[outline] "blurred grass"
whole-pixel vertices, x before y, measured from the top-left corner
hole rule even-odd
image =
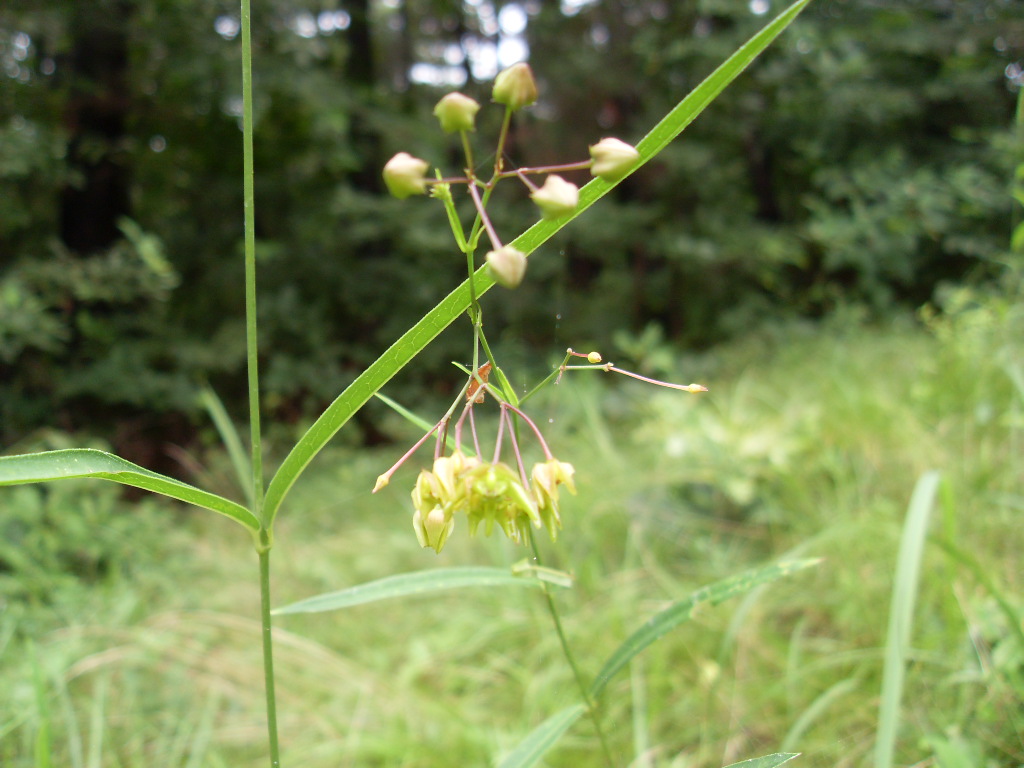
[[[569,377],[530,406],[559,458],[576,465],[579,496],[567,501],[566,528],[557,545],[543,544],[549,566],[573,571],[577,587],[557,594],[568,633],[588,676],[649,615],[699,586],[784,556],[823,556],[823,565],[699,614],[655,645],[608,687],[604,711],[616,754],[627,764],[634,744],[643,745],[643,766],[719,766],[782,749],[804,752],[794,766],[870,766],[874,748],[889,603],[904,512],[918,476],[939,468],[946,484],[937,514],[943,537],[984,567],[984,580],[932,544],[926,544],[904,687],[895,764],[1017,766],[1024,762],[1024,738],[1017,709],[1024,691],[1024,649],[1008,616],[1021,616],[1022,401],[1010,374],[1024,336],[1006,332],[1007,317],[964,317],[927,330],[909,319],[874,328],[840,318],[822,326],[770,327],[704,357],[675,359],[674,379],[707,384],[707,396],[682,395],[595,373]],[[262,702],[255,554],[228,522],[206,514],[150,510],[125,537],[127,563],[80,587],[60,581],[41,589],[8,589],[0,595],[0,765],[35,766],[37,745],[48,743],[50,764],[119,766],[263,766]],[[527,590],[466,591],[277,619],[279,711],[286,766],[485,766],[511,751],[530,730],[573,701],[571,678],[538,596]],[[276,606],[399,572],[437,566],[512,564],[526,554],[500,540],[468,540],[458,528],[440,558],[418,548],[410,523],[413,468],[401,471],[381,494],[370,496],[375,477],[403,451],[402,443],[373,453],[338,447],[318,460],[282,510],[273,565]],[[598,750],[590,729],[579,723],[545,762],[551,767],[596,765]],[[49,689],[48,706],[40,706],[39,680]],[[74,516],[74,495],[57,500]]]

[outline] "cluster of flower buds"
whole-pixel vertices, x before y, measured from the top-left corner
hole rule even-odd
[[[466,514],[471,536],[483,525],[485,535],[490,535],[497,525],[509,539],[519,543],[525,541],[531,525],[538,528],[544,525],[553,541],[561,527],[557,487],[562,484],[575,495],[572,465],[554,459],[534,464],[528,488],[513,468],[502,462],[487,463],[456,450],[452,455],[435,458],[432,470],[421,470],[412,493],[414,508],[413,526],[420,545],[440,552],[454,527],[456,515]]]
[[[466,167],[467,178],[442,179],[440,183],[463,183],[491,188],[499,179],[517,176],[530,190],[530,196],[544,220],[554,220],[570,214],[579,206],[579,188],[553,171],[590,169],[592,175],[612,183],[620,181],[639,164],[640,156],[635,148],[615,138],[605,138],[589,148],[591,160],[557,166],[506,171],[503,167],[505,132],[503,127],[497,150],[493,178],[485,183],[475,177],[473,167]],[[493,85],[491,100],[506,107],[506,123],[512,113],[535,103],[538,98],[538,88],[529,64],[518,63],[500,72]],[[427,178],[430,163],[400,151],[383,168],[384,181],[390,193],[401,199],[417,194],[423,194],[439,180]],[[475,131],[475,120],[481,104],[462,93],[455,92],[445,95],[433,109],[443,131],[462,135],[467,154],[467,165],[472,166],[466,134]],[[496,282],[508,288],[518,287],[525,273],[526,255],[517,249],[502,245],[487,222],[493,248],[486,255],[488,267]],[[547,173],[546,181],[539,187],[530,182],[527,174]],[[479,215],[486,222],[486,213],[478,197],[474,196]]]

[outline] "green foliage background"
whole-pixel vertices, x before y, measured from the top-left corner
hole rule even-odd
[[[492,330],[511,324],[526,353],[567,343],[605,346],[617,330],[621,348],[635,352],[654,336],[688,347],[708,346],[777,316],[817,316],[852,303],[878,313],[931,299],[938,284],[986,279],[1000,260],[1010,223],[1006,186],[1016,159],[1007,132],[1024,49],[1024,21],[1009,2],[848,2],[821,0],[673,146],[531,260],[529,285],[510,299],[486,303]],[[105,424],[117,407],[138,416],[121,422],[120,449],[170,427],[196,411],[197,383],[208,377],[231,404],[243,390],[238,47],[232,37],[236,6],[207,0],[103,0],[54,4],[8,2],[0,13],[0,265],[0,394],[3,444],[10,445],[43,423],[74,429]],[[541,103],[515,127],[510,155],[521,165],[584,157],[586,145],[608,134],[631,141],[768,18],[733,0],[605,0],[587,3],[358,2],[333,6],[264,1],[254,8],[257,205],[261,339],[268,403],[278,417],[301,420],[329,400],[454,283],[463,269],[438,206],[426,200],[396,201],[384,196],[378,170],[393,152],[404,149],[453,170],[457,158],[428,113],[445,88],[409,81],[414,64],[433,77],[470,76],[459,88],[486,102],[487,88],[453,52],[488,49],[505,37],[495,20],[505,4],[527,11],[526,43],[542,89]],[[399,386],[406,397],[448,389],[447,362],[465,355],[442,336]],[[515,235],[536,217],[528,205],[512,197],[496,214],[499,229]]]

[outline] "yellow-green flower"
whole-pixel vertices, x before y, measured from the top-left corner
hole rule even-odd
[[[557,537],[557,532],[562,526],[558,505],[558,485],[564,485],[569,492],[575,495],[576,490],[573,478],[575,468],[570,464],[553,458],[545,462],[535,464],[531,473],[531,486],[540,518],[553,540]]]

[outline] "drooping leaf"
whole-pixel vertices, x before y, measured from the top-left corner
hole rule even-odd
[[[325,612],[392,598],[415,596],[452,589],[470,587],[541,587],[541,579],[515,575],[508,569],[484,567],[460,567],[419,571],[391,576],[345,589],[312,597],[273,610],[274,615]]]
[[[536,728],[510,753],[499,763],[499,768],[528,768],[536,764],[543,756],[586,711],[585,705],[577,704],[560,711],[546,720]]]
[[[259,529],[259,523],[253,514],[242,505],[217,495],[141,467],[112,454],[94,449],[65,449],[38,453],[0,457],[0,485],[13,485],[46,482],[75,478],[98,478],[154,492],[225,515],[254,531]]]
[[[678,601],[650,619],[627,639],[609,658],[594,680],[590,692],[594,698],[600,695],[611,678],[637,655],[660,638],[692,617],[697,607],[705,603],[716,604],[766,583],[817,564],[819,559],[807,559],[779,563],[746,572],[701,588],[686,598]]]
[[[787,762],[800,755],[798,753],[778,753],[756,758],[755,758],[732,764],[725,768],[774,768]]]

